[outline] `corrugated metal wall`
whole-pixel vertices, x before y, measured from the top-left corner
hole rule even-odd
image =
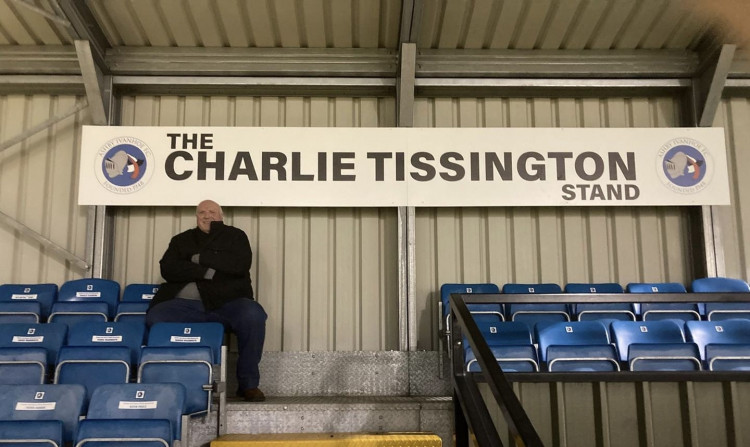
[[[664,447],[733,447],[750,445],[750,434],[745,425],[750,397],[750,384],[743,382],[594,382],[572,383],[513,383],[514,389],[544,445],[586,447],[604,446],[617,447],[653,446]],[[499,408],[494,404],[489,407],[504,445],[515,445]],[[479,384],[486,403],[495,402],[486,384]]]
[[[225,210],[227,222],[247,231],[254,253],[252,273],[257,299],[269,313],[265,351],[398,350],[398,280],[397,209],[305,208],[235,208]],[[395,101],[391,98],[209,97],[139,97],[123,97],[121,108],[122,125],[292,126],[349,127],[383,127],[395,125]],[[143,281],[160,282],[159,261],[172,235],[195,225],[194,208],[121,208],[116,210],[116,236],[113,278],[124,284]],[[196,203],[204,197],[195,197]]]
[[[728,168],[731,192],[731,206],[720,206],[714,207],[717,217],[717,228],[724,257],[724,269],[719,271],[719,275],[750,280],[750,218],[750,179],[747,174],[750,169],[750,98],[744,97],[736,97],[723,100],[716,117],[714,125],[718,127],[725,127],[725,131],[728,150]]]
[[[563,285],[569,282],[608,282],[671,281],[687,283],[692,279],[690,245],[687,229],[688,209],[673,207],[529,208],[510,208],[416,209],[416,282],[418,325],[418,349],[437,349],[437,307],[440,284],[452,282],[493,282],[499,285],[510,282],[554,282]],[[415,127],[665,127],[682,125],[681,102],[672,96],[651,98],[519,99],[498,98],[476,99],[419,99],[415,107]]]
[[[80,258],[85,258],[87,208],[77,206],[77,183],[79,167],[80,126],[90,121],[84,109],[0,153],[0,211],[72,253]],[[60,284],[67,280],[89,276],[86,272],[67,261],[61,256],[44,249],[36,240],[0,223],[0,283],[26,283],[49,282]],[[0,141],[7,141],[29,129],[74,108],[82,98],[72,96],[25,95],[0,96]]]

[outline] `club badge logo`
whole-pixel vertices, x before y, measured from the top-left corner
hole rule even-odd
[[[96,176],[100,184],[109,191],[120,194],[129,194],[139,191],[149,182],[153,173],[154,160],[152,151],[146,143],[138,139],[130,137],[117,137],[104,144],[97,153],[95,165]]]
[[[712,159],[707,147],[699,141],[689,138],[676,138],[664,144],[658,152],[657,161],[657,173],[665,186],[672,191],[684,194],[692,194],[701,191],[710,183],[714,168]]]

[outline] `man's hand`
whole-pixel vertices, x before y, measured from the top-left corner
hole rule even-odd
[[[191,262],[196,264],[200,264],[200,255],[201,254],[197,253],[191,256]]]

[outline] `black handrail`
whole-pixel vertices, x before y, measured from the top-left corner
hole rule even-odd
[[[466,336],[475,353],[483,375],[506,421],[517,446],[543,447],[543,443],[524,410],[511,385],[505,377],[467,308],[462,295],[453,294],[450,299],[453,333],[453,371],[452,375],[454,389],[459,399],[454,405],[454,411],[463,412],[480,446],[503,446],[486,407],[479,394],[474,375],[466,373],[463,364],[463,331],[466,330]],[[456,436],[457,447],[468,445],[468,433],[459,433],[457,429]]]
[[[750,293],[642,293],[582,294],[560,293],[556,294],[451,294],[450,301],[452,328],[452,377],[454,389],[454,411],[456,415],[456,446],[468,446],[468,428],[471,428],[480,446],[502,446],[499,436],[477,387],[477,382],[486,382],[493,394],[517,446],[544,446],[511,386],[511,381],[582,381],[668,381],[672,382],[709,380],[750,382],[750,374],[741,372],[633,372],[603,373],[503,373],[465,304],[470,303],[623,303],[677,302],[698,303],[721,302],[750,302]],[[463,336],[464,332],[481,368],[481,373],[467,373],[464,364]]]

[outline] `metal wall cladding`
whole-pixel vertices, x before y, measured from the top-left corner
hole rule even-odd
[[[331,48],[397,48],[401,11],[401,0],[307,0],[303,1],[287,0],[190,0],[116,1],[90,0],[89,3],[110,44],[114,46],[220,47]]]
[[[713,207],[713,214],[718,217],[716,221],[717,245],[723,252],[723,265],[717,265],[717,275],[750,280],[750,240],[746,235],[750,234],[750,180],[746,174],[750,168],[750,130],[747,123],[750,122],[750,99],[746,97],[735,97],[723,100],[713,125],[725,128],[727,147],[727,164],[731,194],[731,205]]]
[[[418,47],[436,49],[566,49],[570,50],[593,49],[693,49],[708,30],[706,19],[697,11],[690,8],[690,3],[679,0],[606,0],[600,1],[578,0],[477,0],[472,2],[458,1],[424,1]]]
[[[422,208],[416,210],[416,284],[418,349],[437,349],[439,289],[442,283],[493,282],[500,286],[506,283],[557,283],[562,286],[570,282],[617,282],[621,283],[673,281],[688,284],[692,279],[691,255],[688,228],[688,207],[634,207],[498,208]],[[680,126],[682,117],[680,100],[670,97],[650,98],[521,99],[509,98],[463,99],[448,98],[418,99],[415,105],[415,127],[657,127]]]
[[[541,383],[515,382],[512,387],[544,445],[564,445],[581,447],[608,446],[628,447],[648,446],[681,447],[685,445],[715,447],[750,445],[750,434],[743,423],[743,416],[750,401],[750,385],[746,382],[716,382],[553,382]],[[507,425],[486,384],[479,385],[504,445],[513,445]]]
[[[1,0],[0,5],[0,45],[61,45],[72,44],[70,37],[63,26],[49,20],[33,9],[37,8],[51,15],[61,15],[53,9],[52,2],[43,1],[39,2],[17,2],[10,0]]]
[[[87,208],[77,206],[77,182],[79,170],[80,127],[90,121],[85,109],[31,136],[0,153],[0,211],[80,258],[85,258]],[[60,284],[65,281],[82,277],[89,274],[56,253],[45,250],[39,242],[0,223],[0,283],[27,283],[50,282]],[[71,96],[25,95],[0,96],[0,141],[7,141],[52,118],[72,110],[83,98]]]
[[[396,208],[227,208],[225,212],[225,222],[243,229],[248,235],[255,255],[251,271],[256,297],[268,313],[265,351],[301,351],[384,350],[398,349],[398,218]],[[218,97],[125,97],[121,105],[122,125],[166,125],[372,127],[395,126],[395,101],[391,98],[313,98],[291,97],[282,98]],[[114,278],[124,284],[138,282],[160,282],[159,261],[172,235],[195,226],[194,208],[179,207],[123,208],[116,209],[116,238],[114,254]],[[253,194],[249,185],[243,193]],[[208,197],[195,197],[196,203]]]

